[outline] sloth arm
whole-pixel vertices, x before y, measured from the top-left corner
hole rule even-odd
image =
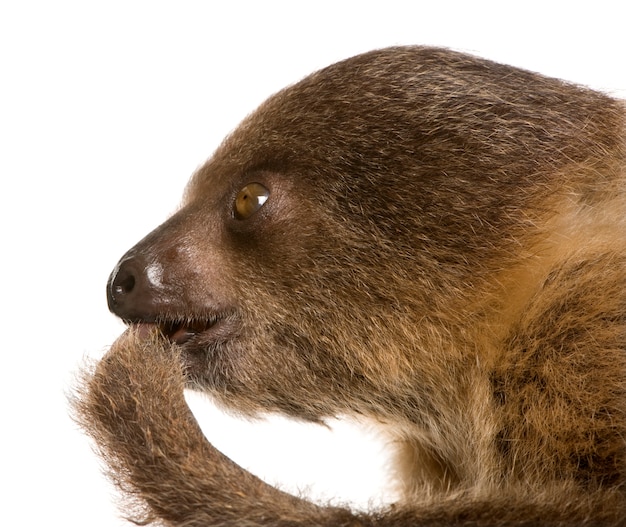
[[[395,527],[410,526],[567,525],[584,518],[600,504],[592,496],[569,496],[566,508],[539,496],[527,500],[517,494],[478,498],[462,491],[416,508],[397,506],[374,514],[356,513],[344,508],[319,506],[276,489],[240,467],[216,449],[207,441],[184,399],[184,376],[176,348],[155,337],[141,338],[131,329],[119,338],[93,371],[83,371],[82,381],[72,400],[76,420],[91,435],[108,467],[108,475],[129,502],[133,522],[185,527],[198,526],[350,526]]]

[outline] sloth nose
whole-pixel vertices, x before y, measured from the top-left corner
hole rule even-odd
[[[110,275],[107,285],[107,299],[109,310],[116,315],[126,321],[133,322],[153,320],[157,313],[156,304],[157,292],[148,276],[148,265],[139,257],[132,256],[122,258]]]

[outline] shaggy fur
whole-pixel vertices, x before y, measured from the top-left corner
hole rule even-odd
[[[127,253],[113,272],[107,287],[110,309],[132,325],[84,382],[75,402],[82,425],[96,440],[116,482],[134,502],[133,515],[172,526],[255,525],[401,526],[426,525],[626,525],[626,290],[626,114],[624,104],[600,93],[524,71],[441,49],[410,47],[374,51],[331,66],[270,98],[233,133],[190,181],[180,210]],[[206,442],[183,400],[183,385],[208,391],[221,404],[245,414],[273,411],[316,422],[339,415],[358,415],[378,423],[397,446],[397,479],[403,498],[390,509],[366,514],[317,506],[273,489],[231,462]],[[248,217],[233,211],[242,187],[257,182],[269,191],[269,199]]]

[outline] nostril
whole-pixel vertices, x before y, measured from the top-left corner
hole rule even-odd
[[[129,293],[134,289],[136,282],[135,278],[133,274],[128,274],[125,276],[120,277],[120,272],[116,277],[112,286],[114,296],[118,296],[125,295]]]

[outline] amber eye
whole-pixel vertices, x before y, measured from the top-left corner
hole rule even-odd
[[[234,208],[235,216],[239,219],[247,219],[262,207],[269,197],[270,193],[266,187],[258,183],[250,183],[240,190],[235,199]]]

